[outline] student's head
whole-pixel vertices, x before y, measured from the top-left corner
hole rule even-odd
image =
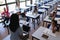
[[[56,14],[55,10],[53,13],[53,20],[55,18]]]
[[[35,6],[35,10],[37,10],[37,6]]]
[[[20,15],[21,13],[22,12],[17,12],[17,15]]]
[[[11,31],[14,32],[16,31],[19,26],[19,18],[17,14],[12,14],[10,20],[10,25],[9,26]]]
[[[50,14],[50,18],[51,16],[53,21],[55,18],[56,12],[54,12]]]
[[[37,10],[37,6],[34,7],[34,12],[38,11]]]
[[[4,6],[4,11],[6,11],[6,8]]]
[[[56,15],[56,11],[54,11],[53,13],[54,17]]]

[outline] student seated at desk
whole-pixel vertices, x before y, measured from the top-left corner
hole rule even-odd
[[[50,14],[50,16],[52,19],[53,20],[55,18],[56,14],[56,12],[54,12]]]
[[[4,8],[4,11],[2,12],[2,17],[5,20],[3,21],[4,27],[6,27],[6,23],[8,23],[10,17],[10,13],[9,13],[8,6],[6,5],[6,8]],[[5,23],[5,22],[7,22]]]
[[[25,16],[26,12],[24,11],[25,12],[21,13],[20,12],[21,20],[26,20],[26,14]]]
[[[22,18],[28,22],[29,21],[29,17],[26,17],[26,11],[23,11],[25,12],[21,13]],[[26,20],[26,18],[27,18],[27,19]]]
[[[52,26],[52,32],[55,33],[56,32],[57,22],[58,21],[52,20],[52,24],[51,22]]]
[[[38,9],[37,11],[37,6],[35,6],[33,12],[34,13],[36,13],[37,15]]]
[[[11,33],[10,40],[22,40],[23,36],[23,31],[19,24],[19,16],[16,14],[12,14],[10,20],[9,28],[10,28]]]
[[[25,13],[26,14],[25,10],[22,14],[21,12],[21,16],[24,17],[26,17]]]
[[[57,21],[53,20],[52,19],[51,26],[48,28],[51,29],[53,33],[55,33],[57,29]]]
[[[57,22],[58,21],[54,20],[56,15],[56,12],[53,12],[53,14],[50,14],[51,19],[52,17],[51,21],[52,19],[51,26],[52,31],[54,34],[57,29]]]

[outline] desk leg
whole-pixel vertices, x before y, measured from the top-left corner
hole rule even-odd
[[[37,18],[37,23],[39,26],[39,22]]]
[[[46,28],[47,26],[47,22],[45,22],[46,24]]]
[[[32,40],[33,40],[33,36],[32,35]]]
[[[41,40],[39,39],[38,39],[32,36],[32,40],[34,40],[34,38],[37,40]]]
[[[7,26],[8,33],[9,35],[9,28]]]
[[[39,23],[40,21],[40,15],[39,17]]]
[[[44,26],[44,20],[43,22],[43,28]]]
[[[42,22],[43,20],[43,13],[42,15]]]
[[[40,25],[40,15],[39,17],[39,21],[38,21]]]
[[[35,28],[35,19],[32,19],[33,24],[34,26],[34,30]]]

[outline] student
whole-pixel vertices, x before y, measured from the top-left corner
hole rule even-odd
[[[54,12],[50,14],[50,17],[53,19],[51,20],[55,19],[56,13],[57,12]]]
[[[10,40],[22,40],[23,36],[23,31],[19,24],[19,16],[16,14],[12,14],[10,18],[10,22],[9,26],[11,33]]]
[[[34,11],[32,12],[37,13],[37,5],[36,7],[35,5],[34,10]]]
[[[5,9],[4,7],[4,12],[2,12],[2,17],[4,17],[4,19],[3,23],[5,26],[6,28],[5,20],[7,24],[9,20],[10,15],[9,17],[8,7],[7,4]]]
[[[57,25],[57,21],[53,20],[52,21],[51,25],[52,23],[52,32],[55,33]]]
[[[58,21],[54,20],[56,15],[56,12],[52,12],[54,13],[50,14],[51,19],[52,17],[51,21],[52,20],[51,25],[50,29],[51,28],[53,33],[55,33],[57,26],[57,22]]]

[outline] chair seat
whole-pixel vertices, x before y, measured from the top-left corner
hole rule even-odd
[[[24,31],[23,33],[23,37],[24,36],[28,35],[28,33]]]

